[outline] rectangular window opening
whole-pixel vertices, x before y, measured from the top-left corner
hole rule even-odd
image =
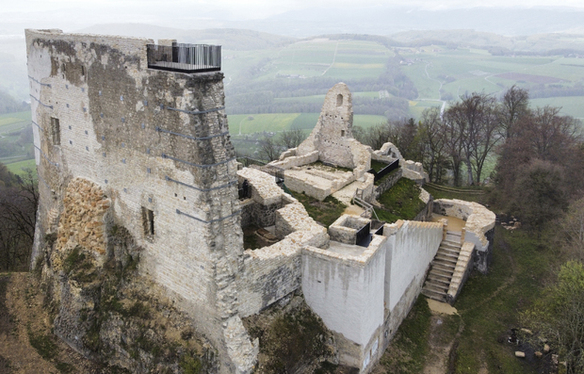
[[[51,117],[51,138],[53,145],[60,145],[61,138],[60,135],[60,126],[59,119]]]
[[[148,208],[142,207],[142,216],[144,232],[145,236],[153,236],[155,232],[154,221],[154,212]]]

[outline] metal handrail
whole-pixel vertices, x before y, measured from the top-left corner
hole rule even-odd
[[[150,44],[147,45],[147,53],[148,67],[156,69],[184,72],[221,71],[221,46],[198,44],[174,43],[170,46]]]

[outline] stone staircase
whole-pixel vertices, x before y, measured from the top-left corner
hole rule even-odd
[[[459,257],[461,249],[461,232],[447,231],[444,239],[443,239],[434,259],[431,264],[431,268],[426,279],[422,292],[426,296],[432,299],[442,302],[449,302],[448,293],[453,276]]]

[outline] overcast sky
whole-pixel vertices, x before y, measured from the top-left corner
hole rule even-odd
[[[0,14],[15,12],[50,11],[65,9],[107,10],[122,9],[134,9],[136,13],[145,13],[174,10],[179,13],[186,11],[195,12],[199,9],[203,11],[211,11],[215,9],[231,9],[233,14],[248,18],[261,18],[291,10],[314,7],[340,7],[371,6],[379,5],[431,9],[467,8],[480,6],[495,7],[524,7],[557,6],[584,8],[584,1],[580,0],[489,0],[487,4],[484,0],[400,0],[362,0],[358,1],[352,0],[163,0],[24,0],[4,1],[0,10]]]
[[[465,9],[479,7],[504,8],[512,7],[519,8],[562,7],[572,8],[564,13],[572,15],[571,28],[584,26],[584,0],[487,0],[370,0],[88,0],[4,0],[0,10],[0,38],[22,38],[24,28],[59,28],[66,32],[74,32],[99,24],[125,23],[144,24],[186,29],[223,28],[243,28],[299,37],[316,34],[340,32],[355,33],[384,33],[395,32],[412,26],[412,19],[405,20],[398,28],[388,29],[408,17],[402,17],[386,23],[388,8],[399,7],[403,11]],[[492,23],[497,29],[490,30],[479,25],[480,18],[467,19],[464,14],[458,19],[447,19],[444,24],[433,24],[433,28],[472,28],[505,33],[502,27],[496,25],[498,18],[484,19],[483,23]],[[307,10],[283,19],[289,22],[279,28],[282,19],[263,21],[268,17],[291,11]],[[564,31],[557,27],[547,30],[532,30],[531,33]],[[334,10],[329,17],[326,11],[310,11],[311,7]],[[540,19],[530,23],[544,26],[547,22]],[[377,29],[371,28],[367,21],[374,19]],[[413,22],[422,18],[413,15]],[[524,31],[510,30],[511,34]],[[582,22],[577,18],[582,14]],[[580,12],[573,12],[574,7]],[[417,28],[424,28],[419,23]],[[383,7],[376,11],[375,7]]]

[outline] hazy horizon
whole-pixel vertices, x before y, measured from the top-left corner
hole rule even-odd
[[[198,1],[173,0],[162,2],[158,0],[90,1],[51,0],[47,1],[29,0],[4,5],[0,11],[4,20],[0,28],[0,35],[23,35],[24,28],[60,28],[69,33],[95,25],[117,23],[136,23],[183,29],[228,28],[241,28],[299,37],[324,33],[368,33],[384,35],[410,29],[449,29],[466,28],[476,24],[476,31],[498,32],[503,35],[517,35],[552,32],[571,32],[584,33],[584,2],[573,0],[552,1],[546,0],[536,0],[527,5],[518,0],[495,0],[486,5],[477,1],[448,0],[439,2],[424,0],[416,0],[405,3],[401,0],[386,1],[364,0],[357,6],[347,0],[288,0],[275,3],[256,0],[242,2],[234,0]],[[547,22],[535,21],[534,17],[543,18],[547,12],[554,15]],[[509,21],[505,20],[505,14],[510,14]]]

